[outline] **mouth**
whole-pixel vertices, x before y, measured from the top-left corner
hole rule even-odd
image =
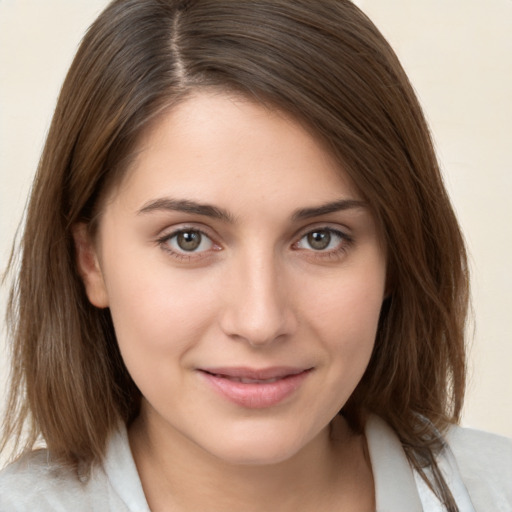
[[[314,368],[278,367],[274,367],[262,369],[254,369],[243,367],[231,367],[229,368],[203,368],[198,371],[216,392],[236,405],[246,408],[260,409],[275,406],[294,394],[303,383]]]

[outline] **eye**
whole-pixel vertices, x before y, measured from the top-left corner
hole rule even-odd
[[[170,235],[161,240],[160,242],[165,244],[170,251],[177,253],[198,253],[210,250],[212,249],[214,245],[211,239],[205,234],[198,230],[190,229],[184,229]]]
[[[341,232],[330,228],[319,228],[321,229],[316,229],[305,234],[295,245],[296,249],[311,250],[319,252],[326,252],[335,251],[345,244],[349,242],[349,237]]]

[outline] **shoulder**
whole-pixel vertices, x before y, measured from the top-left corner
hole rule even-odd
[[[446,439],[455,457],[462,478],[467,488],[476,509],[486,511],[489,504],[493,503],[493,510],[504,511],[512,509],[512,440],[501,436],[469,428],[453,427],[446,434]]]
[[[0,472],[0,512],[88,512],[150,512],[130,450],[126,428],[123,424],[109,437],[103,462],[94,465],[87,473],[64,466],[52,460],[47,450],[40,450],[29,453]]]
[[[73,510],[78,512],[95,510],[92,501],[95,492],[102,492],[98,471],[94,472],[87,478],[80,478],[77,471],[51,461],[48,452],[44,450],[39,450],[27,454],[8,466],[0,472],[0,511],[5,512],[25,512],[37,510],[41,512]]]

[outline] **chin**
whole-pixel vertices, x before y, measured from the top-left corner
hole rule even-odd
[[[292,458],[299,450],[296,448],[282,446],[268,446],[268,443],[255,446],[251,442],[251,446],[231,446],[229,450],[223,451],[217,449],[213,455],[221,459],[227,464],[239,466],[261,466],[278,464],[286,461]]]
[[[251,466],[272,465],[284,462],[294,457],[306,447],[310,442],[303,433],[280,432],[276,429],[259,429],[255,428],[236,433],[232,432],[213,443],[209,442],[210,446],[208,450],[214,457],[223,460],[226,464]]]

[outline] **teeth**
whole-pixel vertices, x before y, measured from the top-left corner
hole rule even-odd
[[[218,377],[226,378],[227,379],[234,382],[238,382],[248,384],[256,383],[257,384],[263,384],[276,382],[280,378],[261,379],[257,379],[243,378],[233,377],[222,375],[218,375]]]
[[[249,383],[247,384],[254,383],[272,383],[277,381],[278,380],[277,378],[273,378],[264,380],[252,379],[242,378],[238,380],[243,383]]]

